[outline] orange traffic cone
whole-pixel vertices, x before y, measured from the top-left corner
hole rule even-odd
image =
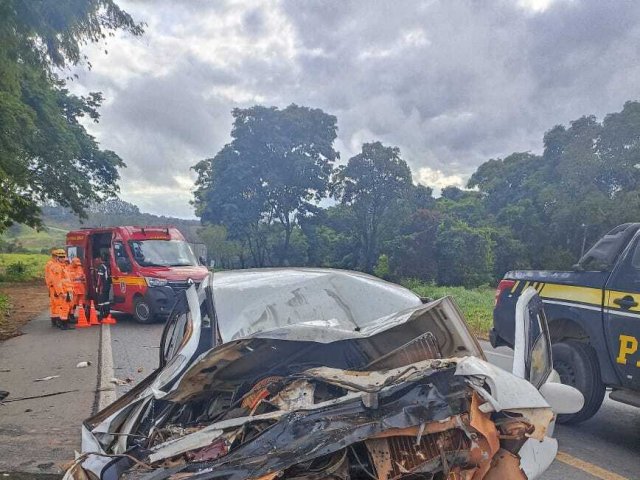
[[[111,325],[115,325],[117,323],[114,317],[113,317],[110,312],[102,321],[103,324]]]
[[[77,321],[76,328],[87,328],[91,326],[87,319],[83,304],[81,304],[76,307],[76,315]]]
[[[89,324],[92,325],[100,325],[100,323],[98,319],[97,312],[95,308],[94,302],[92,299],[90,302],[90,320]]]
[[[93,301],[91,301],[90,316],[89,324],[92,326],[99,326],[100,322],[98,318],[97,313],[93,304]]]

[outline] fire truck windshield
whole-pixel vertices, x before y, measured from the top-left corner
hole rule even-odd
[[[169,267],[192,266],[199,265],[190,245],[186,242],[177,240],[136,240],[129,243],[135,261],[141,266],[158,266]]]

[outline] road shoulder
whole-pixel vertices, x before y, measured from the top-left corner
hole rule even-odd
[[[0,390],[8,390],[11,394],[0,407],[0,471],[43,473],[62,473],[61,465],[73,458],[73,451],[80,449],[80,427],[82,420],[91,415],[95,405],[99,362],[100,328],[96,328],[62,331],[52,327],[47,312],[43,313],[23,327],[23,335],[6,340],[0,346]],[[79,362],[92,362],[87,368],[76,368]],[[34,380],[53,377],[44,381]]]
[[[49,302],[48,292],[42,281],[36,282],[12,283],[0,283],[0,293],[8,296],[9,308],[5,316],[0,311],[0,341],[2,341],[22,334],[23,327],[31,320],[36,317],[44,310],[48,308]]]

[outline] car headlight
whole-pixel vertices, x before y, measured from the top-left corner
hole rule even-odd
[[[168,282],[166,279],[157,278],[153,277],[145,277],[146,282],[148,287],[159,287],[166,286]]]

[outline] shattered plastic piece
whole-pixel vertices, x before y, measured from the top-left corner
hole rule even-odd
[[[89,361],[82,361],[84,362],[79,362],[76,366],[76,368],[85,368],[93,364]]]
[[[49,376],[41,378],[35,379],[34,382],[38,382],[49,381],[53,379],[58,378],[61,376],[59,375],[55,375],[53,376]]]
[[[314,403],[314,394],[315,386],[306,380],[298,380],[293,382],[283,389],[272,399],[269,401],[282,410],[292,411],[312,407]]]
[[[118,385],[127,385],[131,383],[132,381],[132,379],[128,378],[124,379],[112,378],[109,382]]]

